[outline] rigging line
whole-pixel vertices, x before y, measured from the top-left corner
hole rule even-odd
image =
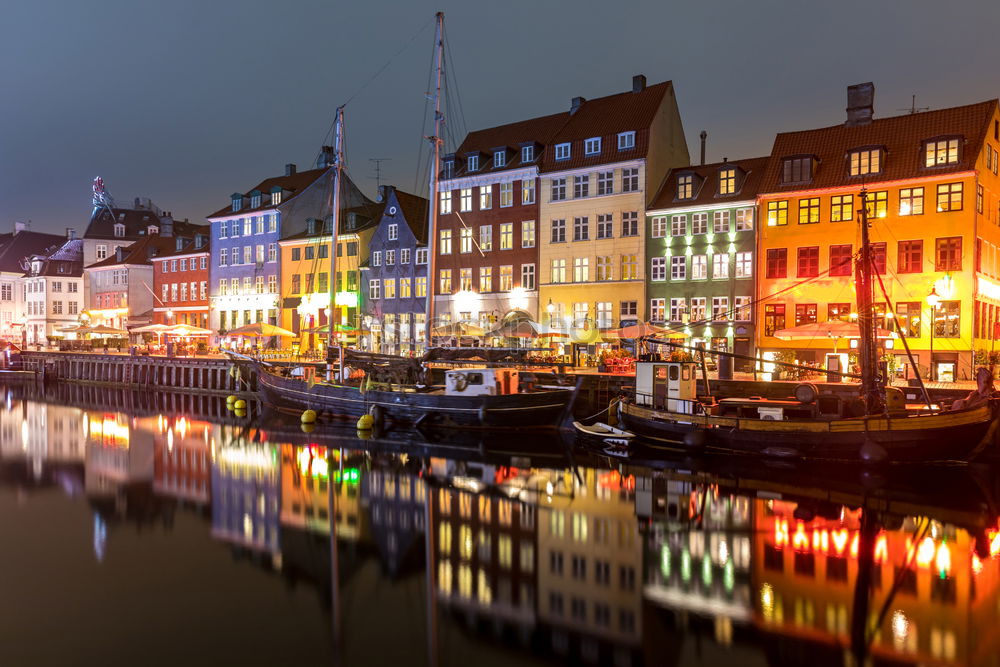
[[[466,119],[464,112],[464,106],[461,98],[457,74],[453,73],[451,74],[455,90],[455,97],[458,107],[459,115],[462,124],[461,129],[464,134],[468,133]],[[442,29],[445,46],[447,53],[448,62],[454,67],[454,59],[450,47],[450,41],[445,38],[447,29],[443,27]],[[450,68],[445,72],[450,72]]]
[[[480,246],[479,241],[476,239],[474,234],[470,236],[472,236],[472,240],[477,249],[482,257],[485,257],[485,253]],[[473,228],[468,225],[461,216],[459,212],[455,211],[458,218],[465,229],[469,229],[471,231]]]
[[[428,110],[430,106],[428,96],[432,86],[435,69],[435,63],[436,43],[434,50],[432,48],[427,80],[424,93],[425,100],[423,118],[420,126],[418,152],[415,168],[415,176],[413,192],[420,193],[420,182],[422,173],[423,155],[425,148],[426,137],[424,133],[427,127],[427,122]]]
[[[345,107],[356,97],[390,65],[397,57],[403,53],[430,24],[430,18],[417,32],[413,34],[409,41],[405,43],[402,47],[385,62],[380,69],[375,72],[360,88],[343,103]]]

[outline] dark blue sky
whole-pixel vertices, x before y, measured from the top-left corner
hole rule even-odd
[[[8,0],[0,29],[0,230],[7,231],[15,220],[32,220],[34,230],[83,229],[89,216],[91,179],[100,174],[119,202],[146,195],[176,216],[198,219],[227,204],[229,194],[280,172],[287,161],[304,167],[314,160],[338,104],[348,100],[400,47],[409,46],[347,106],[348,158],[352,175],[369,194],[375,190],[369,158],[386,158],[383,180],[413,190],[432,45],[432,13],[443,10],[466,127],[474,129],[563,110],[574,96],[595,97],[628,89],[634,73],[674,81],[693,159],[697,159],[699,131],[709,132],[708,160],[766,155],[776,132],[842,122],[848,84],[872,80],[876,84],[875,115],[896,115],[916,92],[918,106],[941,108],[997,97],[996,64],[1000,3],[964,0],[853,0],[825,3],[774,0],[701,2],[508,0],[493,3],[413,0],[350,2],[331,0],[180,0],[149,2],[130,0]]]

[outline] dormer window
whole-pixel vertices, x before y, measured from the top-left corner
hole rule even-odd
[[[570,143],[563,143],[555,145],[555,160],[566,160],[570,159],[571,153],[570,147]]]
[[[849,175],[854,176],[861,176],[871,174],[877,174],[881,172],[882,160],[882,148],[865,148],[852,151],[848,154],[848,163]]]
[[[494,167],[498,168],[506,166],[506,150],[498,150],[494,152]]]
[[[259,208],[261,205],[261,193],[255,190],[251,194],[251,205],[250,203],[251,208]]]
[[[785,184],[806,183],[812,180],[813,156],[797,156],[783,159],[783,169],[781,182]]]
[[[114,226],[114,236],[116,237],[123,238],[125,235],[125,225],[121,223],[116,223]]]
[[[243,198],[241,194],[235,194],[231,196],[232,202],[232,208],[233,212],[241,210],[243,203]]]
[[[635,147],[635,131],[630,131],[626,132],[618,133],[618,150],[627,150]]]
[[[681,200],[694,198],[694,178],[693,174],[682,174],[677,176],[677,199]]]
[[[279,187],[274,187],[271,192],[271,205],[274,206],[280,204],[282,201],[283,190]]]
[[[925,167],[935,167],[953,164],[957,164],[959,160],[959,138],[956,137],[952,138],[942,138],[929,140],[925,142]]]
[[[147,234],[150,235],[158,235],[159,233],[159,227],[155,225],[149,225],[147,228]]]
[[[469,155],[467,158],[467,168],[470,172],[474,171],[478,171],[479,167],[479,155]]]
[[[454,159],[444,160],[442,166],[442,176],[447,179],[453,177],[454,173]]]
[[[398,224],[390,224],[388,227],[388,240],[393,241],[398,239]]]
[[[733,167],[725,167],[719,170],[719,174],[718,195],[730,195],[736,193],[736,169]]]
[[[593,137],[585,140],[585,155],[589,156],[601,154],[601,137]]]
[[[528,163],[534,161],[535,157],[535,149],[534,145],[528,145],[522,147],[521,152],[521,161],[524,163]]]

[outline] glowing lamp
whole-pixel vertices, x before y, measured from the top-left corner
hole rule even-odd
[[[940,297],[937,292],[935,287],[932,286],[931,292],[926,296],[926,300],[928,304],[933,308],[937,306],[940,301]]]
[[[929,537],[925,537],[920,543],[917,550],[916,562],[923,567],[928,567],[934,558],[935,554],[935,547],[933,539]]]

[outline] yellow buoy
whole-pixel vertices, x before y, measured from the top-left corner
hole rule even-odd
[[[363,440],[367,440],[371,439],[372,435],[372,431],[368,430],[364,430],[358,429],[356,433],[356,438]]]
[[[237,396],[233,395],[229,395],[226,400],[227,404],[227,405],[231,405],[235,403],[237,400]]]
[[[374,419],[372,415],[368,414],[363,414],[358,420],[357,425],[357,429],[365,431],[373,429],[374,424]]]
[[[301,423],[301,430],[305,433],[311,433],[316,429],[315,424],[311,423]]]
[[[245,417],[247,413],[248,412],[244,409],[240,409],[238,408],[234,410],[234,412],[235,416],[240,417]]]
[[[234,402],[233,406],[237,410],[245,410],[247,406],[247,402],[243,399],[239,399]]]
[[[317,418],[317,415],[315,411],[310,409],[303,412],[300,418],[301,423],[306,424],[310,424],[316,422]]]

